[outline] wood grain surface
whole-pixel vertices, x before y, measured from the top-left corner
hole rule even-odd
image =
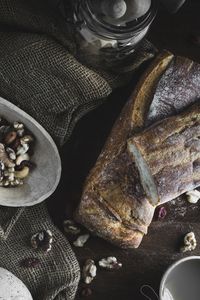
[[[123,299],[130,300],[139,300],[145,299],[140,292],[140,287],[144,284],[150,284],[158,293],[159,283],[162,275],[166,268],[174,261],[192,254],[197,256],[200,252],[200,204],[190,205],[183,196],[165,205],[168,213],[166,218],[162,221],[158,221],[156,215],[149,229],[149,233],[144,239],[140,248],[136,250],[122,250],[97,237],[91,237],[84,248],[74,249],[81,266],[87,258],[91,258],[97,261],[102,257],[111,256],[116,256],[123,264],[122,269],[113,271],[98,270],[96,279],[91,283],[92,295],[87,299],[98,300],[108,300],[112,299],[119,300]],[[79,201],[84,181],[89,171],[94,164],[109,133],[113,124],[134,87],[140,75],[141,70],[134,76],[132,81],[129,85],[114,92],[103,105],[83,118],[76,127],[70,141],[66,144],[61,153],[63,166],[62,178],[59,186],[56,192],[48,201],[50,212],[53,220],[59,227],[62,231],[62,223],[65,217],[70,219]],[[160,49],[165,48],[171,50],[173,53],[186,56],[200,62],[200,48],[192,44],[189,37],[193,33],[200,34],[200,0],[188,0],[183,8],[175,15],[168,15],[166,12],[160,11],[149,33],[149,39]],[[191,253],[180,254],[179,250],[183,237],[188,231],[194,231],[197,238],[198,245],[196,250]],[[81,299],[80,292],[83,286],[81,282],[77,295],[76,300]],[[152,294],[152,300],[156,298]]]

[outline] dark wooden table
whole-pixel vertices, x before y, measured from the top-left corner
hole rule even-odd
[[[197,204],[192,206],[186,203],[183,197],[166,205],[168,215],[164,221],[157,221],[156,218],[150,227],[148,235],[144,239],[140,248],[136,250],[123,250],[115,247],[101,239],[93,236],[87,243],[84,248],[78,249],[74,249],[81,266],[86,259],[91,258],[97,261],[102,257],[111,256],[116,256],[123,264],[122,269],[112,272],[102,270],[98,270],[97,277],[90,286],[93,292],[89,299],[99,300],[122,299],[131,300],[135,299],[139,300],[145,299],[140,293],[140,287],[144,284],[149,284],[158,292],[160,279],[165,269],[174,261],[184,256],[179,251],[180,244],[185,233],[194,230],[199,241],[199,247],[191,254],[198,255],[200,252],[200,208]],[[62,150],[63,172],[61,182],[55,194],[49,200],[49,209],[54,221],[62,231],[63,218],[71,218],[74,210],[77,206],[80,199],[82,187],[85,179],[89,171],[94,164],[109,133],[113,124],[134,87],[135,83],[138,79],[139,73],[129,85],[114,92],[109,98],[106,103],[94,111],[82,118],[77,125],[70,140]],[[171,50],[174,54],[183,55],[189,57],[200,62],[200,49],[188,41],[188,36],[192,33],[200,33],[200,0],[188,0],[180,12],[173,16],[169,15],[165,12],[160,11],[149,33],[149,38],[160,49],[165,48]],[[78,291],[76,300],[80,299],[80,294]],[[157,299],[152,296],[152,300]],[[79,291],[82,286],[80,283]]]

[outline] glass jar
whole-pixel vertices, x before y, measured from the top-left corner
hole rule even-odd
[[[129,7],[133,2],[141,4],[141,0],[107,0],[102,1],[90,0],[78,0],[72,2],[73,8],[73,23],[75,27],[75,39],[77,47],[77,58],[88,65],[95,67],[99,67],[107,69],[112,69],[125,63],[128,63],[130,57],[134,54],[135,50],[146,34],[152,22],[156,15],[157,9],[157,0],[142,0],[147,2],[149,6],[143,9],[144,14],[135,10],[136,14]],[[110,2],[116,5],[115,10],[110,6]],[[122,10],[118,9],[122,2],[126,7],[122,5]]]

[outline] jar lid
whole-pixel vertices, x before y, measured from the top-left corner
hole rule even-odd
[[[96,31],[97,27],[99,33],[108,38],[113,37],[114,33],[118,39],[125,39],[135,35],[143,29],[148,27],[154,19],[156,15],[158,6],[158,0],[123,0],[127,4],[123,4],[123,10],[124,16],[121,11],[121,16],[113,16],[110,10],[107,14],[107,10],[109,9],[113,11],[113,7],[111,8],[108,7],[110,2],[113,4],[120,0],[98,0],[100,1],[92,0],[82,0],[79,4],[78,10],[83,19],[87,24],[90,29]],[[150,1],[150,7],[146,7],[145,11],[143,7],[143,15],[141,15],[141,11],[137,13],[133,14],[130,7],[134,1],[138,3],[144,1]]]
[[[125,27],[132,22],[136,22],[141,18],[148,14],[149,11],[151,7],[152,1],[153,0],[98,0],[100,1],[92,0],[88,0],[88,5],[92,13],[96,16],[97,16],[100,21],[108,24],[112,26],[121,26]]]

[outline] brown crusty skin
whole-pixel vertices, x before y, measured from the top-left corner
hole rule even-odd
[[[137,163],[141,165],[141,157],[146,163],[148,170],[156,188],[157,196],[157,204],[166,202],[171,200],[190,190],[194,189],[200,185],[200,99],[191,108],[178,115],[170,117],[156,123],[151,127],[136,135],[128,140],[128,147],[130,155],[136,160],[134,153],[131,149],[135,148],[141,156]],[[142,177],[145,170],[142,170],[140,177]]]
[[[139,174],[133,161],[130,157],[126,148],[127,138],[144,126],[145,118],[150,106],[158,80],[173,58],[172,54],[168,52],[162,52],[154,61],[139,82],[133,94],[128,102],[125,106],[120,116],[116,122],[106,143],[94,167],[91,171],[86,181],[81,201],[75,215],[75,219],[97,235],[123,248],[137,248],[140,244],[145,233],[146,234],[154,213],[154,208],[146,197],[140,181]]]

